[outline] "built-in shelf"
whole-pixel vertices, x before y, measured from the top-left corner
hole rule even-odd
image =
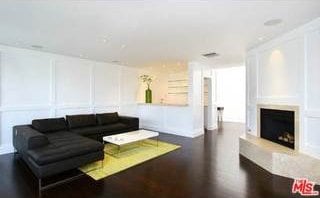
[[[182,74],[184,75],[178,74],[180,75],[172,75],[168,78],[167,91],[167,96],[168,96],[167,100],[174,103],[187,103],[188,99],[188,94],[189,82],[187,74]]]
[[[188,94],[188,92],[176,92],[174,93],[170,92],[167,94]]]
[[[168,88],[187,88],[189,86],[168,86]]]
[[[189,80],[185,79],[179,79],[175,80],[168,80],[168,82],[187,82]]]

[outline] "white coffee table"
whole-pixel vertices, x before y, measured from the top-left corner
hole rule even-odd
[[[143,129],[142,129],[134,131],[125,133],[123,133],[114,135],[106,136],[103,137],[103,142],[105,143],[109,143],[113,144],[117,146],[118,150],[117,154],[119,154],[121,150],[121,146],[128,144],[145,140],[151,138],[157,138],[157,147],[158,145],[158,138],[159,134],[160,133]],[[115,153],[108,153],[106,154],[114,155],[116,154]]]

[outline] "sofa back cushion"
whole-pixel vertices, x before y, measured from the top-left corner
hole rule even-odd
[[[43,133],[53,132],[58,131],[67,130],[67,126],[66,122],[64,118],[50,118],[46,119],[37,119],[32,121],[32,127],[37,130]]]
[[[67,115],[66,118],[68,125],[69,129],[78,128],[82,127],[95,126],[96,124],[96,118],[94,114],[83,114],[81,115]]]
[[[117,112],[113,112],[115,113],[110,113],[96,114],[97,121],[99,125],[105,125],[115,123],[119,121],[119,117]]]

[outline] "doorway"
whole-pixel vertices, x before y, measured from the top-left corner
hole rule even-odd
[[[215,96],[213,79],[209,77],[204,77],[203,82],[203,105],[204,121],[204,125],[205,131],[208,130],[212,130],[216,129],[216,106],[214,101]]]

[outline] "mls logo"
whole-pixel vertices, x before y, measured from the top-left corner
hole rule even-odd
[[[292,186],[292,193],[298,193],[302,196],[315,196],[319,195],[319,192],[314,190],[315,183],[313,182],[308,181],[308,179],[304,178],[300,179],[295,179],[295,180]]]

